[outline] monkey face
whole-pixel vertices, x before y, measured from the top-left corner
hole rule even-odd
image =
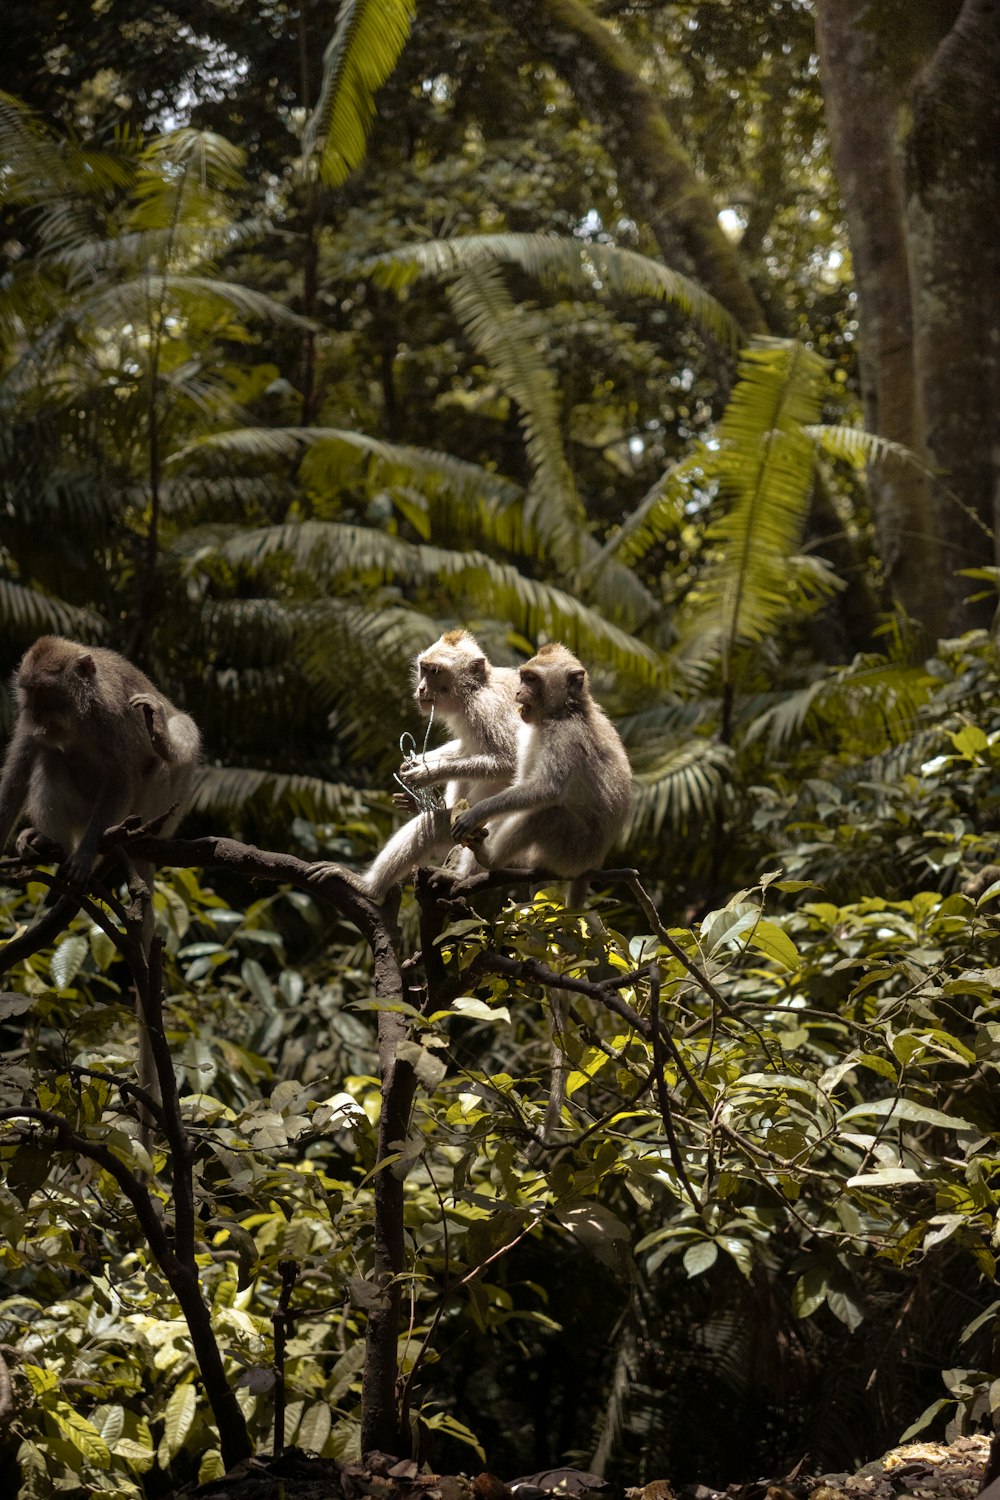
[[[415,696],[418,708],[422,715],[426,715],[450,693],[450,677],[447,669],[427,659],[421,659],[417,664],[418,678]]]
[[[544,717],[544,690],[541,675],[530,668],[521,668],[520,673],[520,684],[515,694],[515,701],[523,721],[528,723],[537,722]]]

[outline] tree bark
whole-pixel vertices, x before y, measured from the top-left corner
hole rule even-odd
[[[872,500],[888,580],[902,607],[935,636],[988,621],[989,607],[970,609],[961,602],[971,587],[955,570],[996,562],[993,538],[998,477],[998,339],[1000,335],[1000,285],[995,224],[1000,183],[1000,103],[996,83],[1000,54],[1000,0],[906,0],[816,0],[817,40],[834,158],[847,214],[859,303],[862,382],[867,421],[871,429],[910,448],[935,474],[934,479],[892,460],[873,475]]]

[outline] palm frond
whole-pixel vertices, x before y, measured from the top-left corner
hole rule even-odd
[[[663,664],[657,653],[570,594],[541,581],[526,578],[510,565],[499,563],[481,552],[453,552],[427,545],[416,545],[365,527],[340,523],[308,521],[253,529],[203,528],[187,534],[176,550],[192,556],[211,548],[235,565],[258,567],[268,558],[286,554],[296,568],[327,581],[353,579],[369,588],[383,582],[435,588],[451,598],[471,602],[479,613],[512,621],[521,634],[531,639],[561,639],[586,658],[599,657],[639,684],[662,683]]]
[[[72,605],[6,579],[0,579],[0,618],[9,634],[27,640],[38,634],[51,633],[60,634],[97,643],[107,635],[104,621],[92,611]]]
[[[824,360],[791,340],[756,339],[740,358],[737,383],[717,429],[719,447],[710,466],[729,502],[724,514],[710,525],[706,540],[718,550],[686,601],[677,629],[688,640],[696,638],[722,657],[724,678],[729,679],[732,655],[737,642],[758,642],[771,633],[792,608],[837,584],[830,570],[793,558],[806,518],[814,474],[815,447],[805,428],[818,417],[826,382]]]
[[[408,38],[415,9],[415,0],[343,0],[335,32],[326,50],[318,102],[304,132],[303,151],[308,158],[319,144],[321,174],[329,186],[340,186],[364,158],[367,134],[375,114],[374,93],[391,75]]]
[[[234,767],[203,767],[198,775],[191,803],[191,813],[208,815],[224,824],[231,824],[251,814],[264,820],[279,810],[282,817],[297,816],[313,823],[333,820],[344,809],[358,807],[358,792],[356,788],[307,776],[284,774],[268,770]]]
[[[130,185],[135,169],[127,154],[87,150],[57,138],[26,103],[0,90],[0,159],[4,163],[0,180],[0,202],[24,207],[38,215],[39,235],[47,252],[82,242],[95,231],[102,194]]]
[[[698,737],[660,751],[651,765],[646,765],[634,777],[632,802],[624,842],[637,835],[656,838],[664,828],[682,832],[694,825],[711,823],[725,798],[733,764],[733,752],[726,745]]]
[[[686,509],[698,480],[706,480],[711,458],[700,442],[688,456],[670,465],[654,483],[619,528],[609,539],[590,567],[596,568],[614,555],[625,566],[641,559],[651,547],[665,538],[678,535],[686,519]]]
[[[555,235],[518,233],[464,236],[410,245],[362,262],[361,270],[387,289],[400,289],[423,277],[449,279],[483,263],[504,262],[516,265],[545,284],[578,288],[592,295],[596,290],[627,301],[644,295],[676,306],[726,348],[736,348],[740,338],[739,326],[726,310],[695,282],[650,257],[610,245],[598,245]]]
[[[564,451],[559,418],[559,398],[554,376],[541,356],[523,306],[512,299],[497,265],[481,264],[469,266],[449,287],[448,296],[456,315],[478,352],[487,360],[500,385],[516,405],[533,478],[529,490],[525,516],[537,526],[555,560],[566,570],[578,561],[578,539],[585,517]]]
[[[224,309],[232,308],[238,315],[299,328],[312,327],[311,321],[296,313],[275,298],[253,288],[218,277],[167,274],[124,281],[111,285],[97,286],[89,296],[81,297],[75,307],[74,320],[79,323],[91,322],[103,327],[147,321],[150,302],[170,305],[171,301],[189,315],[198,313],[202,317],[217,317]]]
[[[307,449],[315,449],[319,460],[328,446],[330,463],[342,462],[346,456],[356,463],[360,457],[374,460],[380,467],[380,476],[386,485],[396,480],[411,481],[417,476],[447,490],[455,499],[463,502],[484,497],[502,506],[524,496],[519,485],[480,466],[436,451],[389,443],[358,432],[332,428],[275,427],[269,428],[244,428],[207,435],[173,453],[174,462],[202,453],[217,453],[255,463],[289,463]]]
[[[887,744],[896,746],[910,737],[917,728],[920,713],[937,684],[923,666],[891,661],[875,655],[863,656],[785,698],[758,716],[748,727],[745,738],[748,743],[765,735],[771,748],[779,748],[806,733],[822,741],[833,727],[842,748],[852,739],[855,754],[872,754]]]
[[[833,458],[842,459],[857,467],[880,462],[888,458],[896,459],[926,473],[934,472],[907,446],[854,426],[843,424],[808,424],[803,429],[821,451]]]

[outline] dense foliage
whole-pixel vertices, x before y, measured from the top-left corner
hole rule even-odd
[[[191,859],[161,860],[154,901],[175,1091],[150,1151],[136,1133],[134,987],[154,984],[134,940],[135,918],[119,892],[92,897],[65,928],[32,945],[26,931],[52,877],[10,859],[1,926],[18,946],[0,999],[0,1485],[24,1495],[162,1493],[280,1442],[354,1458],[373,1430],[375,1356],[390,1308],[392,1423],[437,1468],[488,1467],[508,1476],[570,1460],[633,1483],[841,1467],[875,1454],[923,1419],[954,1430],[993,1420],[999,1059],[996,817],[1000,660],[986,628],[997,576],[978,486],[992,458],[985,427],[974,482],[910,427],[881,417],[829,150],[810,4],[310,1],[156,6],[140,21],[119,0],[100,0],[83,43],[66,31],[68,11],[9,5],[11,42],[0,93],[0,614],[5,668],[44,630],[112,645],[133,657],[199,720],[207,751],[188,823]],[[432,883],[368,921],[303,863],[364,863],[391,827],[399,737],[415,726],[409,659],[457,622],[474,628],[491,659],[507,665],[549,638],[566,641],[615,718],[636,770],[619,869],[597,884],[591,909],[569,913],[550,886],[489,885],[452,901]],[[919,552],[955,500],[973,523],[918,590],[899,559],[899,525]],[[398,1196],[401,1266],[385,1290],[385,1230]],[[566,1073],[566,1102],[551,1140],[542,1131],[554,1070]],[[400,1131],[386,1132],[394,1076],[413,1087]],[[396,983],[387,993],[379,943],[394,947]]]

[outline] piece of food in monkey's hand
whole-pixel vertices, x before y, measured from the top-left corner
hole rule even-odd
[[[486,826],[477,822],[475,811],[470,808],[466,799],[460,799],[451,810],[452,815],[451,828],[452,836],[456,842],[472,846],[481,844],[487,835]]]

